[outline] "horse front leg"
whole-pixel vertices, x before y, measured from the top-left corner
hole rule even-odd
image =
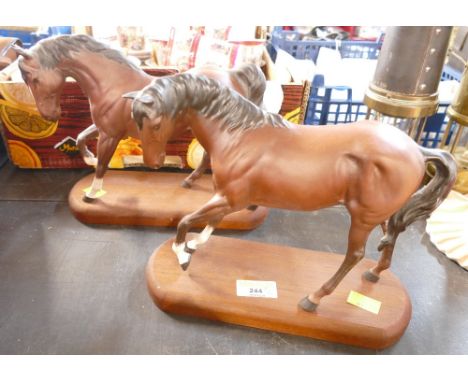
[[[344,259],[341,265],[334,275],[326,282],[313,294],[308,295],[299,302],[299,306],[306,311],[311,312],[315,311],[322,298],[332,293],[347,274],[365,255],[365,246],[369,235],[372,229],[372,227],[360,224],[352,220],[348,238],[348,248]]]
[[[103,178],[106,171],[107,171],[108,165],[113,155],[118,144],[122,137],[120,136],[114,137],[110,137],[106,135],[101,133],[98,141],[97,150],[97,163],[95,175],[90,189],[86,193],[83,199],[86,202],[90,202],[98,198],[98,193],[102,190],[103,184]]]
[[[177,227],[177,232],[175,240],[172,247],[183,270],[186,270],[190,264],[191,256],[195,251],[198,246],[204,243],[208,240],[216,226],[222,219],[226,215],[234,211],[233,209],[229,204],[226,198],[222,195],[216,194],[203,206],[194,212],[182,218]],[[186,242],[186,235],[193,226],[194,225],[199,223],[208,223],[205,228],[196,239]]]
[[[182,187],[187,188],[191,188],[194,182],[202,176],[205,171],[208,167],[210,160],[209,154],[205,151],[204,152],[202,159],[200,163],[197,167],[182,183]]]
[[[97,128],[95,124],[93,124],[81,132],[77,137],[76,143],[82,157],[84,161],[87,165],[93,166],[97,166],[97,160],[93,153],[86,147],[86,142],[91,139],[97,138],[99,134],[99,130]]]

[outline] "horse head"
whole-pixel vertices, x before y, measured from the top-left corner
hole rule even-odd
[[[143,159],[146,166],[157,169],[164,164],[165,156],[165,148],[168,140],[171,135],[174,128],[174,124],[161,114],[161,106],[156,98],[152,95],[145,88],[141,91],[137,91],[124,94],[123,97],[133,100],[131,109],[133,118],[139,130],[143,153]]]
[[[65,81],[65,77],[61,70],[57,68],[44,69],[41,64],[38,58],[29,50],[24,49],[17,45],[13,45],[11,49],[15,50],[19,57],[18,64],[22,76],[26,84],[31,91],[36,103],[36,105],[41,116],[48,120],[55,121],[59,119],[61,114],[60,101],[61,92]]]

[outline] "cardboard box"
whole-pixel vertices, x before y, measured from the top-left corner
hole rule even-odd
[[[25,84],[21,82],[2,81],[0,85],[0,126],[10,159],[17,166],[23,168],[79,168],[88,167],[83,161],[76,145],[76,138],[79,133],[92,124],[88,100],[75,81],[66,82],[61,98],[62,115],[58,123],[52,123],[42,119],[37,110],[33,98]],[[190,130],[184,135],[168,143],[166,151],[167,159],[165,166],[187,169],[196,167],[201,157],[201,152]],[[308,97],[307,84],[287,84],[282,86],[284,94],[284,98],[280,113],[287,119],[297,123],[302,123],[304,119],[304,112]],[[127,138],[121,141],[109,165],[110,168],[143,167],[142,150],[138,140],[131,138]],[[172,74],[176,71],[171,69],[146,69],[148,73],[157,76]],[[90,141],[87,145],[96,154],[96,141]]]
[[[79,133],[92,124],[88,99],[75,81],[67,81],[64,86],[60,102],[62,111],[60,120],[54,123],[44,120],[38,113],[34,100],[27,87],[23,82],[0,81],[0,128],[11,162],[21,168],[79,168],[88,167],[82,159],[76,144],[76,138]],[[130,155],[141,154],[141,149],[133,139],[123,139],[110,163],[110,168],[123,168],[123,155]],[[158,76],[176,73],[174,69],[147,69],[147,73]],[[90,141],[87,146],[96,154],[96,141]],[[180,151],[176,143],[176,151]],[[189,138],[184,139],[190,142]]]

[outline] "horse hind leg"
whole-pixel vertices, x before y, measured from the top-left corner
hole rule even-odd
[[[394,251],[395,244],[399,234],[401,231],[395,222],[395,219],[391,218],[389,222],[386,230],[383,229],[384,235],[380,242],[378,249],[382,253],[376,266],[365,272],[364,271],[363,277],[367,280],[371,282],[377,282],[380,278],[380,274],[385,270],[389,269],[391,265],[392,256]]]
[[[383,234],[386,235],[387,233],[387,228],[388,224],[386,221],[380,224]]]
[[[382,254],[377,266],[368,271],[363,275],[367,280],[375,282],[379,280],[380,274],[382,271],[389,268],[396,240],[399,234],[404,231],[410,224],[419,219],[426,219],[438,206],[446,197],[453,185],[456,179],[457,167],[455,159],[448,153],[440,150],[433,150],[420,147],[426,163],[432,163],[436,168],[436,173],[429,183],[422,187],[411,196],[403,207],[392,215],[388,223],[388,229],[381,241],[378,249]]]
[[[204,151],[202,159],[200,163],[197,167],[188,177],[184,179],[181,185],[185,188],[191,188],[194,182],[202,176],[208,167],[210,160],[209,154],[205,151]]]
[[[344,259],[341,265],[334,275],[327,281],[313,294],[308,295],[299,302],[299,306],[304,310],[310,312],[315,311],[322,298],[332,293],[347,274],[365,255],[365,246],[369,235],[373,227],[368,226],[356,223],[352,220],[348,238],[348,248]]]

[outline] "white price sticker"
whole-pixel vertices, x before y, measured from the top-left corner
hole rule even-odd
[[[277,291],[276,282],[272,281],[245,280],[236,280],[237,296],[244,297],[253,297],[274,298],[278,298]]]

